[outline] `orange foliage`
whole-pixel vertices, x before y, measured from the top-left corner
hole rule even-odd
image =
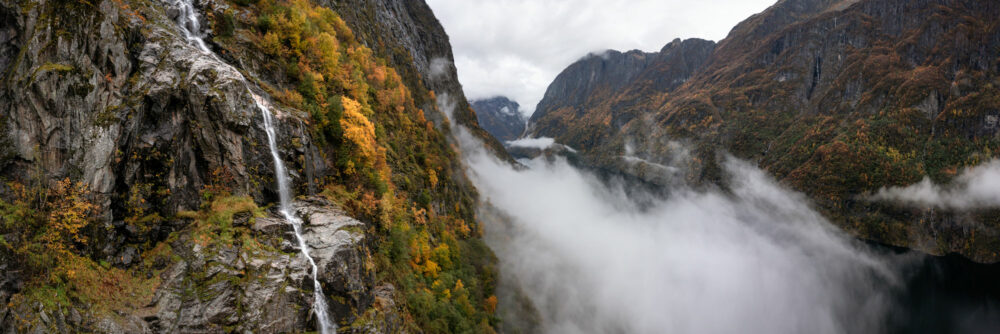
[[[67,251],[66,243],[70,241],[85,244],[87,239],[78,232],[88,224],[90,215],[96,210],[97,206],[88,201],[85,197],[88,193],[83,183],[72,183],[68,178],[56,183],[50,191],[50,197],[57,199],[50,203],[51,210],[48,217],[49,223],[49,232],[43,235],[42,239],[48,246],[50,250]]]
[[[485,302],[484,309],[485,307],[486,312],[491,314],[495,313],[498,302],[496,295],[492,295],[486,299]]]

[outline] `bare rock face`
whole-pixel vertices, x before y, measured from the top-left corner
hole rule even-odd
[[[262,245],[252,245],[207,251],[181,236],[174,244],[182,259],[163,272],[163,281],[144,319],[152,330],[158,332],[233,332],[255,331],[271,333],[292,332],[314,327],[311,267],[298,248],[292,227],[275,213],[267,217],[256,218],[255,227],[261,234],[257,240],[269,240]],[[373,267],[365,243],[364,224],[350,217],[330,202],[315,196],[294,202],[295,211],[303,220],[303,236],[319,269],[319,279],[327,296],[332,318],[340,324],[350,324],[367,311],[389,318],[397,318],[394,307],[372,308],[377,298]],[[386,321],[381,326],[401,326],[396,322]],[[375,332],[386,333],[389,329],[378,327]]]
[[[0,86],[0,125],[5,126],[0,142],[11,144],[0,151],[2,172],[24,181],[39,173],[51,180],[70,178],[88,184],[105,214],[104,225],[94,234],[96,251],[113,264],[123,260],[124,243],[140,243],[163,237],[177,226],[131,226],[111,216],[123,217],[136,207],[168,217],[179,211],[197,208],[200,190],[206,185],[224,180],[238,194],[248,194],[260,200],[274,198],[273,173],[260,111],[255,106],[240,73],[214,56],[199,51],[184,38],[172,20],[161,11],[145,19],[158,24],[146,24],[111,1],[101,1],[93,7],[51,2],[23,7],[17,2],[0,3],[0,16],[12,18],[0,23],[0,64],[4,64],[4,84]],[[307,157],[299,167],[323,175],[325,168],[297,111],[276,110],[283,158],[293,162],[297,156]],[[132,190],[145,199],[145,203],[127,203]],[[150,227],[151,233],[135,233]]]
[[[608,50],[602,53],[589,55],[571,65],[558,76],[548,88],[536,111],[545,114],[557,100],[570,105],[580,105],[619,93],[640,74],[641,74],[657,55],[636,50],[621,52],[613,50]]]
[[[319,269],[319,279],[324,288],[324,292],[337,297],[328,302],[335,319],[352,318],[371,306],[374,301],[373,289],[375,269],[370,259],[369,252],[363,243],[365,225],[349,216],[323,199],[313,197],[296,203],[296,214],[303,219],[304,225],[303,236]]]
[[[521,113],[519,104],[504,97],[495,97],[493,98],[471,101],[472,107],[475,112],[480,125],[485,130],[498,140],[502,142],[510,141],[516,139],[522,135],[525,129],[526,120],[523,114]]]
[[[225,246],[199,240],[197,232],[193,230],[180,234],[169,243],[171,260],[156,259],[154,266],[164,265],[158,285],[150,303],[127,313],[121,312],[109,317],[93,319],[79,316],[87,310],[63,309],[53,312],[40,311],[37,322],[29,327],[41,332],[52,330],[69,331],[74,328],[83,328],[106,333],[220,333],[243,332],[280,333],[307,331],[316,327],[312,306],[314,299],[311,266],[298,248],[292,227],[275,212],[265,217],[252,218],[254,226],[267,226],[255,232],[254,241]],[[330,307],[330,317],[341,326],[342,332],[359,333],[396,333],[401,331],[403,321],[392,284],[375,285],[375,273],[366,239],[364,224],[348,216],[338,207],[323,198],[311,197],[293,203],[296,211],[303,219],[303,236],[319,269],[319,279]],[[15,330],[14,324],[4,322],[24,318],[25,313],[36,312],[30,305],[16,305],[9,310],[5,304],[0,310],[0,328]],[[10,284],[9,280],[0,277],[0,284]]]
[[[591,54],[564,69],[550,85],[531,117],[528,131],[530,137],[558,137],[559,142],[575,147],[583,142],[589,147],[608,139],[613,131],[634,119],[634,115],[623,111],[635,106],[639,100],[648,100],[650,95],[660,95],[671,92],[686,82],[705,65],[715,46],[714,42],[697,39],[682,40],[678,39],[663,47],[660,52],[648,53],[636,50],[625,52],[610,50],[600,54]],[[601,119],[603,123],[610,120],[610,124],[591,124],[591,120]],[[572,137],[572,141],[566,141],[566,137]]]

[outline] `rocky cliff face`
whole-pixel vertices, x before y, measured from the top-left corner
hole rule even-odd
[[[574,143],[590,147],[607,139],[616,128],[628,123],[634,116],[614,111],[635,107],[638,101],[651,98],[661,98],[684,83],[703,66],[715,47],[715,42],[696,39],[676,40],[665,46],[660,52],[646,53],[635,50],[623,53],[611,49],[602,54],[592,54],[571,65],[557,76],[544,95],[530,121],[529,130],[534,136],[558,137],[561,141],[575,148]],[[569,137],[575,138],[570,141],[562,141]],[[624,96],[631,98],[618,98]]]
[[[994,22],[1000,8],[992,1],[923,0],[919,1],[879,0],[841,1],[784,0],[737,25],[728,37],[703,56],[707,60],[675,87],[659,86],[653,81],[634,80],[609,99],[580,105],[576,99],[545,101],[544,112],[531,118],[534,134],[551,137],[580,150],[590,164],[627,171],[633,159],[668,166],[678,163],[675,157],[690,154],[697,158],[680,163],[687,179],[711,182],[719,177],[714,162],[717,152],[725,151],[756,162],[789,185],[810,195],[826,214],[846,230],[868,240],[919,249],[936,254],[957,252],[978,261],[989,262],[1000,260],[993,251],[1000,241],[1000,223],[990,211],[948,212],[907,209],[860,200],[866,194],[885,186],[917,183],[925,174],[942,183],[959,169],[995,158],[1000,137],[993,121],[1000,109],[996,93],[1000,64],[995,52],[1000,45],[1000,29]],[[671,79],[677,75],[667,68],[648,68],[641,73],[621,76]],[[598,141],[582,134],[594,132],[604,134]],[[567,73],[586,64],[586,60],[567,69]]]
[[[310,264],[299,254],[292,228],[279,215],[244,212],[236,215],[232,224],[248,228],[255,242],[232,245],[198,242],[213,227],[201,226],[178,233],[149,255],[146,271],[157,273],[155,291],[143,292],[146,299],[111,316],[85,309],[45,310],[43,306],[30,303],[13,303],[0,309],[4,326],[15,333],[31,329],[46,332],[67,332],[79,329],[118,333],[183,332],[230,332],[237,331],[290,332],[315,327],[309,306],[312,302]],[[334,297],[333,316],[341,322],[364,322],[350,332],[397,332],[402,322],[391,301],[394,288],[391,284],[375,286],[375,270],[366,260],[370,251],[364,242],[364,224],[348,216],[325,199],[313,197],[294,203],[305,224],[304,235],[323,274],[320,280]]]
[[[635,50],[624,53],[613,50],[608,50],[603,53],[597,54],[591,54],[571,65],[558,76],[548,88],[533,117],[537,119],[545,115],[558,104],[575,106],[612,97],[619,93],[641,73],[642,73],[657,55]]]
[[[476,114],[479,123],[483,129],[502,142],[510,141],[516,139],[522,135],[525,129],[526,120],[523,114],[521,113],[519,104],[504,97],[494,97],[494,98],[472,101],[472,107]]]
[[[502,145],[481,128],[465,96],[458,78],[451,46],[445,31],[424,0],[378,0],[374,1],[354,0],[325,0],[341,15],[358,35],[358,39],[371,48],[378,54],[395,64],[406,81],[417,87],[423,86],[434,92],[436,96],[443,96],[455,104],[454,108],[453,121],[467,128],[498,155],[507,158]],[[421,101],[425,109],[433,109],[434,100]],[[436,122],[440,123],[442,115],[430,116]]]
[[[114,217],[134,208],[125,208],[128,193],[135,190],[145,195],[145,206],[165,216],[198,207],[200,190],[211,181],[213,171],[225,171],[231,176],[236,192],[263,200],[275,193],[262,122],[238,75],[212,57],[187,44],[164,12],[153,12],[150,18],[166,24],[142,29],[140,17],[111,2],[96,5],[53,3],[36,4],[4,3],[3,12],[26,14],[4,22],[9,37],[3,47],[7,56],[2,97],[6,133],[16,153],[6,164],[5,175],[22,180],[41,175],[50,180],[72,179],[87,184],[103,212],[110,231],[105,249],[96,250],[111,259],[122,259],[120,243],[143,238],[128,232],[132,226],[117,226]],[[294,136],[308,140],[300,119],[290,113],[279,126],[292,135],[284,138],[286,148]]]
[[[453,72],[434,64],[451,64],[448,41],[430,11],[393,11],[417,5],[400,1],[376,19],[354,17],[345,9],[346,25],[336,3],[296,2],[198,1],[195,7],[210,54],[191,44],[175,21],[180,12],[175,1],[53,1],[16,0],[0,2],[0,180],[0,332],[294,332],[315,330],[310,267],[297,248],[289,225],[268,205],[278,199],[273,164],[261,112],[252,95],[262,96],[273,105],[279,159],[285,162],[299,198],[293,205],[305,223],[303,236],[313,253],[332,316],[343,332],[372,333],[405,332],[441,329],[491,331],[497,320],[485,305],[492,294],[492,254],[482,244],[474,211],[475,193],[461,169],[435,94],[466,104]],[[375,44],[365,29],[403,29],[413,34]],[[450,312],[451,317],[431,324],[432,312]],[[460,115],[456,120],[478,130],[475,119]]]

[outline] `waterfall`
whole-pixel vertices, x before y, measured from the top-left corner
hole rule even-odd
[[[309,253],[309,249],[302,235],[302,221],[291,211],[291,196],[284,165],[277,151],[276,136],[267,102],[261,97],[251,92],[256,105],[262,112],[270,151],[274,161],[274,167],[279,190],[280,212],[293,227],[298,243],[302,253],[311,265],[314,288],[314,307],[321,333],[326,333],[331,329],[336,333],[336,325],[328,317],[327,307],[318,277],[318,268],[314,260]]]
[[[181,27],[181,29],[188,41],[194,44],[201,50],[207,53],[211,53],[203,39],[201,33],[200,23],[197,16],[197,13],[193,5],[193,0],[178,0],[174,3],[179,11],[176,21]]]
[[[336,332],[337,328],[336,324],[330,319],[324,295],[318,277],[318,267],[315,261],[310,255],[309,248],[302,235],[302,220],[295,216],[292,209],[291,201],[292,197],[284,164],[280,157],[277,147],[277,137],[271,113],[266,100],[253,92],[245,78],[240,72],[233,69],[239,76],[247,91],[252,97],[257,108],[261,111],[268,140],[268,146],[274,162],[274,172],[278,186],[279,198],[279,211],[289,224],[293,226],[297,242],[302,254],[310,264],[314,290],[314,299],[313,308],[316,315],[320,333]],[[202,37],[197,13],[191,0],[178,0],[174,3],[180,11],[176,19],[188,41],[195,45],[202,51],[219,60],[226,66],[230,66],[221,61],[207,46]]]

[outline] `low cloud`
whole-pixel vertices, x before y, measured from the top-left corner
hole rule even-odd
[[[539,138],[523,138],[507,142],[508,145],[513,147],[534,148],[540,149],[544,150],[549,148],[555,144],[555,140],[553,138],[545,137],[541,137]]]
[[[452,66],[451,62],[444,58],[433,58],[430,64],[430,75],[431,79],[439,79],[443,78],[447,76]]]
[[[905,187],[895,187],[883,188],[870,198],[871,200],[893,202],[914,206],[964,210],[994,207],[1000,207],[1000,160],[994,160],[983,165],[967,168],[948,185],[939,185],[925,177],[921,182]]]
[[[563,161],[533,160],[526,169],[516,169],[481,153],[468,157],[473,177],[485,201],[508,216],[507,223],[485,221],[488,236],[505,272],[515,277],[541,313],[545,333],[607,332],[612,333],[835,333],[880,332],[891,303],[890,290],[900,280],[883,260],[853,243],[810,208],[802,196],[788,191],[749,164],[731,158],[724,167],[731,177],[732,194],[679,189],[669,198],[641,206],[634,203],[623,184],[609,185]]]
[[[885,319],[892,306],[892,293],[903,281],[883,258],[873,254],[836,229],[810,207],[802,195],[786,190],[753,165],[730,158],[724,166],[732,181],[728,192],[677,187],[668,199],[649,195],[639,204],[633,189],[626,183],[607,184],[594,175],[575,168],[561,158],[526,160],[527,168],[517,168],[490,155],[464,128],[455,126],[453,135],[458,139],[470,176],[480,192],[483,224],[489,244],[499,257],[504,286],[513,286],[531,301],[541,318],[541,333],[739,333],[848,333],[885,331]],[[438,107],[449,108],[451,103],[439,99]],[[508,318],[511,327],[523,319]]]
[[[786,189],[761,170],[748,163],[727,156],[721,166],[729,180],[727,190],[697,190],[682,184],[672,187],[668,197],[644,192],[623,181],[608,181],[574,167],[562,158],[525,160],[525,166],[514,166],[493,156],[464,127],[455,126],[452,134],[460,145],[467,172],[478,189],[481,199],[478,215],[485,232],[484,236],[500,261],[499,287],[501,326],[512,331],[558,333],[874,333],[899,331],[916,319],[950,322],[941,332],[996,332],[997,311],[954,299],[933,282],[912,287],[912,270],[922,265],[924,257],[916,254],[893,255],[876,251],[844,234],[811,208],[806,196]],[[932,289],[933,308],[901,304],[901,300],[925,300],[924,294],[909,296],[913,289]],[[445,96],[439,96],[439,108],[454,108]]]

